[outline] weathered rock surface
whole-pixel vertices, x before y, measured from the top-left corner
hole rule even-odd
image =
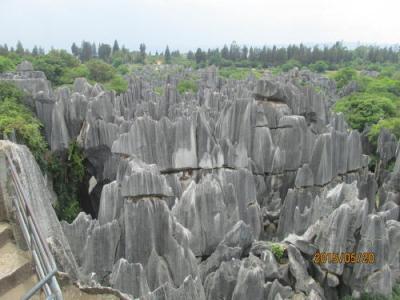
[[[72,224],[58,223],[50,204],[52,200],[38,191],[47,189],[35,177],[42,178],[26,153],[14,155],[27,170],[25,183],[33,188],[32,198],[43,197],[37,208],[50,237],[60,239],[52,243],[66,252],[57,255],[65,269],[87,285],[102,285],[117,289],[133,298],[146,299],[336,299],[350,293],[356,295],[366,291],[388,295],[400,273],[399,252],[400,222],[400,149],[395,138],[386,132],[379,134],[378,151],[382,168],[374,174],[368,172],[368,157],[363,155],[362,138],[358,132],[348,128],[343,115],[331,112],[330,108],[341,95],[353,92],[357,87],[351,84],[338,92],[334,81],[308,71],[295,69],[277,76],[266,72],[259,81],[253,75],[244,80],[230,80],[219,78],[217,68],[173,71],[173,66],[159,66],[169,72],[163,77],[150,66],[127,78],[129,85],[127,92],[118,95],[82,78],[76,79],[72,87],[60,87],[53,92],[43,73],[32,69],[30,63],[22,63],[16,73],[1,74],[0,79],[14,82],[28,92],[25,102],[33,108],[44,125],[47,139],[52,151],[64,153],[71,142],[76,141],[84,150],[90,183],[89,196],[96,199],[93,219],[82,212]],[[317,252],[369,252],[375,253],[375,263],[354,265],[333,263],[317,264],[311,260]],[[197,76],[198,93],[178,93],[177,83],[193,73]],[[381,170],[392,161],[396,161],[392,172]],[[276,252],[276,247],[284,249],[281,258]]]
[[[19,227],[15,210],[16,209],[12,202],[12,197],[16,197],[17,188],[12,179],[10,160],[16,172],[17,179],[23,189],[24,197],[29,204],[38,226],[53,252],[56,258],[61,270],[69,273],[72,278],[76,279],[80,276],[76,259],[80,257],[74,255],[80,241],[78,241],[70,246],[68,242],[68,234],[64,232],[53,208],[54,198],[54,194],[48,186],[46,181],[34,157],[26,146],[19,145],[6,141],[0,140],[0,207],[4,208],[2,219],[7,220],[15,225],[13,229],[17,238],[17,243],[25,249],[26,245]]]
[[[124,293],[131,295],[135,298],[138,298],[142,296],[147,295],[150,291],[148,286],[146,277],[145,272],[141,264],[132,264],[123,258],[122,258],[116,262],[113,268],[112,275],[111,273],[110,283],[112,287]]]

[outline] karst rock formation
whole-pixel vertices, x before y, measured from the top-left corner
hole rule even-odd
[[[395,137],[383,130],[378,141],[379,170],[374,174],[368,171],[368,156],[363,154],[362,136],[346,124],[343,115],[334,113],[329,109],[343,91],[337,91],[334,82],[311,72],[297,69],[275,76],[266,72],[260,80],[251,75],[245,80],[230,80],[219,77],[217,68],[211,67],[200,70],[182,70],[159,77],[160,70],[149,67],[128,78],[129,90],[119,95],[106,90],[99,84],[90,85],[84,78],[76,79],[72,86],[53,89],[42,72],[34,71],[29,63],[23,62],[16,72],[1,74],[0,80],[11,81],[28,93],[24,100],[43,123],[46,137],[52,151],[62,153],[74,139],[85,150],[86,164],[92,183],[89,200],[92,214],[81,212],[71,224],[58,220],[52,207],[54,196],[33,157],[26,147],[6,141],[0,142],[0,161],[6,152],[17,165],[35,211],[38,215],[60,268],[84,286],[110,287],[133,299],[207,300],[228,299],[339,299],[345,295],[357,296],[367,291],[389,296],[400,272],[400,228],[399,215],[400,193],[400,147]],[[374,252],[375,260],[370,264],[316,263],[313,259],[316,252]],[[188,74],[195,74],[199,87],[198,92],[177,93],[177,83]],[[382,168],[394,159],[395,165],[391,173]],[[283,257],[277,257],[274,249],[277,245],[283,249]],[[153,90],[156,86],[164,88],[161,95]],[[6,190],[7,171],[1,180]]]

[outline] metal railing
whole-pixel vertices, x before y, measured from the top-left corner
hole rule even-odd
[[[43,289],[47,299],[63,300],[63,298],[60,287],[56,278],[57,268],[54,258],[42,233],[33,213],[33,211],[25,191],[19,177],[14,164],[8,153],[6,153],[12,180],[15,187],[16,197],[13,197],[13,203],[15,207],[18,221],[26,243],[31,252],[35,266],[36,271],[39,281],[29,292],[22,297],[23,300],[31,298],[38,290]]]

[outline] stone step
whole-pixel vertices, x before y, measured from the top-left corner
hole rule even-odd
[[[10,240],[3,245],[0,249],[0,297],[8,291],[17,286],[26,280],[33,275],[32,263],[31,262],[32,260],[29,252],[20,249]]]
[[[12,232],[11,228],[9,224],[5,222],[0,222],[0,248],[4,245],[9,241],[11,240],[12,236]]]
[[[0,300],[19,299],[21,299],[37,282],[37,277],[34,275],[29,276],[25,281],[21,282],[15,286],[10,289],[0,296]],[[38,300],[45,299],[45,297],[42,291],[38,291],[32,298],[29,299],[34,300]]]
[[[70,282],[62,284],[60,281],[63,298],[65,300],[117,300],[120,298],[112,294],[103,293],[103,294],[94,292],[90,293],[85,292],[81,290]],[[37,277],[34,275],[32,275],[23,282],[9,290],[4,294],[0,296],[0,300],[4,300],[19,299],[27,293],[37,282]],[[29,299],[34,300],[46,300],[45,294],[42,289]]]

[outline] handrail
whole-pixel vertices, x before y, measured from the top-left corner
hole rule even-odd
[[[35,268],[40,282],[34,286],[22,299],[30,299],[37,290],[43,288],[47,299],[63,300],[62,293],[55,275],[57,272],[57,267],[53,256],[43,235],[37,222],[25,191],[19,177],[14,164],[8,153],[6,153],[6,158],[7,158],[11,173],[11,177],[15,187],[16,197],[13,197],[13,203],[16,209],[18,220],[27,245],[32,253],[32,256],[35,263]]]
[[[27,294],[23,296],[21,300],[27,300],[31,298],[38,290],[42,288],[42,286],[48,282],[57,272],[56,268],[55,270],[54,270],[48,274],[33,287]]]

